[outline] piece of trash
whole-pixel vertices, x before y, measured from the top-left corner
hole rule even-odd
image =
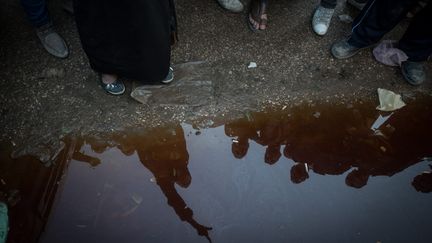
[[[257,68],[257,64],[254,62],[250,62],[248,66],[249,69],[256,68]]]
[[[320,116],[321,115],[320,112],[315,112],[313,115],[314,117],[318,119]]]
[[[353,19],[350,15],[344,14],[340,15],[338,17],[341,22],[346,23],[352,23],[353,21]]]
[[[232,139],[232,142],[234,143],[238,143],[240,142],[236,139]]]
[[[283,106],[282,110],[284,110],[288,107],[286,106],[287,105]]]
[[[373,131],[375,131],[379,129],[393,114],[392,112],[391,114],[390,114],[386,116],[379,115],[378,117],[372,125],[370,129]]]
[[[389,90],[378,88],[378,93],[380,105],[376,108],[377,110],[386,111],[393,111],[401,108],[405,106],[406,104],[402,101],[401,96],[401,95],[395,93]]]
[[[156,182],[156,178],[153,177],[149,180],[154,183]]]
[[[176,107],[180,106],[193,107],[201,107],[215,102],[215,97],[214,82],[222,77],[222,73],[216,71],[212,66],[205,62],[187,62],[189,63],[177,64],[174,66],[175,78],[169,85],[144,84],[139,82],[134,81],[132,87],[131,97],[142,104],[152,104],[160,106],[169,106]]]
[[[6,204],[2,202],[0,202],[0,243],[5,243],[7,238],[8,230],[9,226],[8,213],[8,209]]]
[[[405,52],[404,52],[398,48],[397,47],[397,42],[393,40],[384,40],[377,46],[373,49],[373,54],[376,60],[379,62],[389,66],[401,66],[402,62],[407,61],[408,57]]]
[[[380,146],[380,148],[382,152],[386,152],[387,150],[384,146]]]

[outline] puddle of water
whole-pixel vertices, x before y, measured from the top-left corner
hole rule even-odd
[[[249,242],[426,242],[431,240],[430,231],[432,214],[432,183],[430,168],[432,152],[432,108],[430,99],[413,102],[400,110],[390,113],[379,112],[370,104],[303,106],[287,110],[245,114],[243,118],[218,127],[196,131],[191,125],[180,124],[148,131],[137,131],[80,139],[70,138],[65,141],[66,146],[54,166],[46,167],[31,158],[10,159],[5,145],[0,152],[0,188],[2,200],[8,200],[10,224],[9,242],[65,242]]]

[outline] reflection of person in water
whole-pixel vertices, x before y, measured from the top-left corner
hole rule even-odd
[[[235,158],[240,159],[244,157],[247,153],[249,148],[249,139],[256,139],[256,131],[252,121],[250,121],[246,118],[242,118],[233,122],[227,123],[224,127],[226,135],[230,137],[234,138],[232,144],[232,152]]]
[[[413,179],[412,184],[415,189],[420,192],[427,193],[428,193],[432,192],[432,171],[426,171],[419,175],[418,175]],[[432,165],[429,165],[431,169],[432,169]]]
[[[168,200],[168,204],[173,208],[182,221],[186,221],[197,230],[198,234],[205,237],[211,242],[208,231],[213,228],[207,227],[198,223],[193,217],[193,212],[186,204],[175,188],[175,184],[185,188],[189,186],[191,182],[191,176],[187,168],[189,157],[186,147],[186,143],[183,130],[180,125],[174,128],[160,128],[152,130],[151,133],[147,134],[143,137],[139,137],[135,144],[138,156],[142,164],[154,174],[157,183]],[[120,148],[123,150],[131,152],[130,146],[125,145]]]
[[[94,167],[100,164],[101,162],[99,158],[94,157],[84,154],[81,150],[85,142],[86,141],[82,139],[72,138],[70,142],[70,147],[73,151],[72,158],[73,160],[82,162],[87,163]],[[102,146],[100,142],[98,142],[94,139],[89,139],[90,147],[91,145],[92,150],[98,153],[102,153],[106,150],[107,146],[103,145]]]

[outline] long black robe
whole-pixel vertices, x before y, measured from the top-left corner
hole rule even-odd
[[[167,75],[170,63],[170,50],[171,35],[175,18],[173,0],[74,0],[75,17],[83,48],[88,57],[91,67],[99,73],[116,74],[127,78],[134,79],[148,83],[162,81]]]

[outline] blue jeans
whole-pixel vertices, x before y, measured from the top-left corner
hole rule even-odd
[[[50,22],[50,20],[45,0],[21,0],[21,3],[26,13],[29,20],[34,27],[40,27]]]

